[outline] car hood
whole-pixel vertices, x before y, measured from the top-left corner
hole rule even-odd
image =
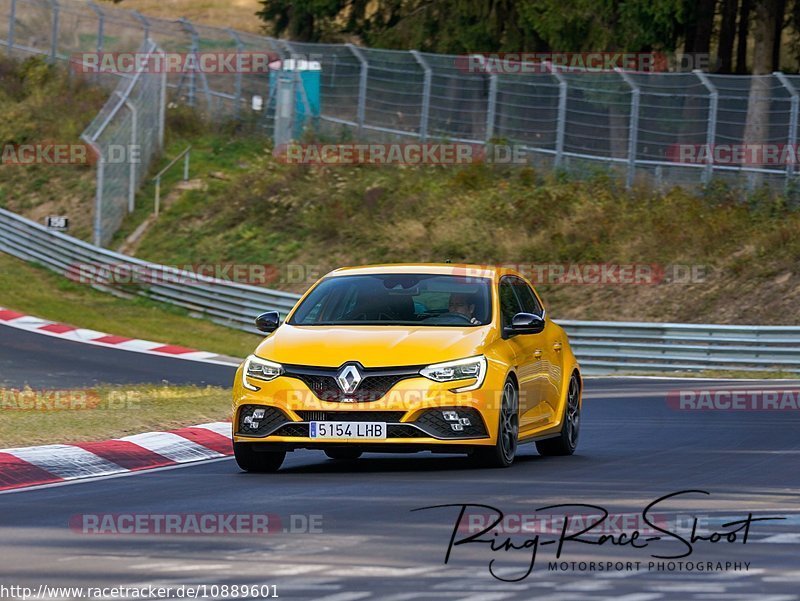
[[[330,367],[338,367],[349,361],[358,361],[365,367],[382,367],[412,365],[423,365],[462,358],[480,354],[491,331],[491,326],[467,327],[439,327],[365,326],[294,326],[283,324],[259,345],[255,354],[260,357],[281,363]]]

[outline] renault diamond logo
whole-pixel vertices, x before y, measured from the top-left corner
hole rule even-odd
[[[352,394],[357,388],[362,380],[362,376],[357,366],[351,364],[343,367],[338,373],[336,378],[337,382],[341,389],[346,394]]]

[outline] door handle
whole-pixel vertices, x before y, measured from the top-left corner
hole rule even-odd
[[[543,353],[541,349],[536,349],[533,354],[534,358],[538,359],[541,358]]]
[[[553,344],[553,349],[558,352],[561,351],[562,347],[562,344],[559,342],[557,342]]]

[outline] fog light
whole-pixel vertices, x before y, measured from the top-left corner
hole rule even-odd
[[[254,430],[259,428],[260,422],[256,419],[254,419],[254,415],[249,415],[244,417],[243,422],[244,426]]]
[[[454,411],[443,411],[442,414],[444,418],[447,421],[456,422],[460,419],[459,418],[458,414]]]
[[[455,431],[463,431],[463,426],[460,424],[456,423],[452,423],[451,426],[452,430]]]
[[[466,426],[470,426],[471,424],[469,418],[459,418],[461,419],[459,421],[461,425]]]
[[[259,408],[254,411],[252,415],[254,419],[259,420],[264,418],[265,414],[265,409],[261,408]]]

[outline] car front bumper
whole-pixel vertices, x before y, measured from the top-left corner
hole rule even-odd
[[[465,382],[437,383],[420,376],[401,380],[379,399],[362,402],[334,402],[321,400],[302,382],[294,378],[279,377],[269,382],[259,382],[260,391],[249,391],[241,385],[241,373],[237,372],[234,388],[233,419],[233,440],[237,443],[252,443],[255,449],[269,450],[279,448],[290,450],[299,448],[320,449],[349,446],[378,451],[442,450],[446,452],[456,452],[460,449],[495,444],[501,386],[493,385],[496,378],[503,382],[505,375],[495,374],[490,368],[482,388],[468,392],[456,393],[451,389],[465,386]],[[313,421],[381,422],[387,424],[386,439],[349,438],[323,439],[309,437],[309,424]],[[254,409],[264,409],[265,416],[257,421],[257,428],[252,427]],[[244,423],[249,415],[251,423]]]

